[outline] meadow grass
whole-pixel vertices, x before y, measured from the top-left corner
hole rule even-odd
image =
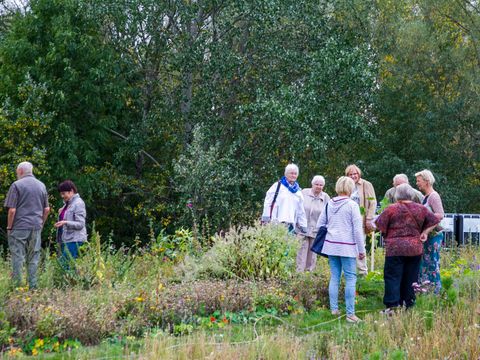
[[[142,319],[136,317],[145,306],[139,296],[149,297],[153,293],[163,294],[158,287],[160,283],[166,288],[182,289],[183,283],[179,283],[175,270],[169,263],[164,263],[148,254],[137,257],[119,277],[113,270],[105,271],[103,277],[87,287],[81,282],[58,286],[55,279],[56,269],[52,258],[46,257],[40,275],[40,287],[28,304],[22,298],[16,302],[11,299],[25,295],[9,288],[9,265],[7,260],[0,261],[0,298],[3,302],[21,306],[27,310],[41,304],[51,303],[62,315],[69,310],[55,305],[55,301],[69,300],[89,311],[97,309],[103,312],[101,318],[92,323],[99,335],[97,346],[85,346],[66,352],[40,355],[35,358],[56,359],[204,359],[444,359],[478,359],[480,355],[480,282],[479,249],[475,247],[442,250],[442,277],[452,279],[452,286],[440,296],[426,294],[419,296],[416,306],[412,310],[400,312],[390,317],[381,316],[383,289],[383,250],[379,248],[375,255],[375,271],[358,280],[356,313],[365,321],[356,325],[346,324],[344,313],[338,317],[331,316],[326,302],[313,302],[308,310],[299,302],[286,314],[279,311],[253,313],[242,323],[230,323],[221,327],[195,326],[185,332],[172,333],[173,328],[146,328]],[[328,262],[320,257],[315,273],[301,276],[304,286],[328,285],[311,280],[328,278]],[[121,255],[113,255],[103,257],[106,267],[122,269],[125,260]],[[285,298],[282,289],[274,287],[270,295],[277,302]],[[76,324],[79,331],[89,332],[88,328]],[[185,317],[186,327],[195,317]],[[198,291],[198,288],[185,289],[187,296],[189,291]],[[114,317],[109,313],[110,309],[118,312]],[[79,312],[77,319],[81,322],[83,312]],[[104,324],[112,327],[105,333]],[[297,286],[299,293],[307,290]],[[84,277],[90,281],[92,277],[88,274]],[[127,309],[132,311],[119,317]],[[90,261],[98,263],[93,255]],[[208,288],[206,297],[213,292]],[[88,261],[80,266],[88,267]],[[171,275],[175,280],[168,282]],[[54,330],[57,323],[51,323]],[[205,313],[207,321],[210,313]],[[223,296],[222,292],[214,296]],[[127,308],[118,309],[120,305]]]

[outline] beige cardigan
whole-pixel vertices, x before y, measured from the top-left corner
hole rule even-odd
[[[360,207],[363,207],[365,211],[363,215],[364,226],[367,221],[372,221],[375,215],[377,203],[375,192],[373,186],[368,180],[361,179],[357,182],[357,186],[360,199]]]
[[[317,222],[325,206],[329,202],[330,198],[328,194],[323,191],[318,198],[314,196],[311,188],[302,189],[302,193],[304,197],[304,207],[307,219],[307,226],[308,230],[305,235],[309,237],[315,238],[318,231]]]

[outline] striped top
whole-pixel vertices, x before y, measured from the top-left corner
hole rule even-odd
[[[318,221],[317,227],[326,225],[328,230],[322,252],[327,255],[347,257],[357,257],[359,253],[365,253],[365,236],[363,230],[363,222],[359,206],[352,200],[345,196],[336,196],[328,202],[328,222],[325,211],[322,212]]]

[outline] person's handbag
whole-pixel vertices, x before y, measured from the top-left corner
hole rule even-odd
[[[328,218],[328,202],[325,207],[325,213],[327,221],[326,225],[320,227],[312,246],[310,250],[315,253],[324,257],[328,257],[328,255],[322,253],[322,251],[326,236],[327,232]]]

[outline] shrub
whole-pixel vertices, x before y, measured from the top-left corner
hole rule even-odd
[[[103,295],[101,290],[89,292],[78,290],[39,290],[37,291],[18,291],[5,303],[5,313],[10,323],[16,327],[18,337],[25,339],[35,337],[56,337],[61,340],[66,339],[77,339],[83,344],[96,344],[107,335],[113,333],[115,329],[114,315],[115,311],[115,301],[109,296],[100,300]]]
[[[212,248],[199,259],[188,257],[179,269],[183,272],[182,277],[193,278],[207,278],[211,277],[223,279],[236,278],[249,280],[286,279],[290,278],[295,272],[296,255],[299,245],[298,239],[288,233],[287,229],[281,225],[246,227],[232,230],[223,236],[216,235]]]

